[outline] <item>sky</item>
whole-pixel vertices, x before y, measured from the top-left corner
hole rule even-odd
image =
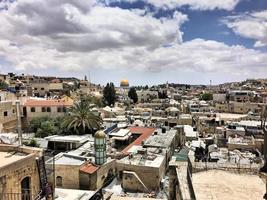
[[[18,74],[33,74],[47,76],[68,76],[82,78],[86,75],[93,83],[105,84],[113,81],[117,86],[122,79],[128,79],[131,85],[150,85],[168,82],[194,84],[209,84],[211,79],[213,84],[244,80],[248,78],[267,78],[267,0],[11,0],[0,0],[0,73],[14,72]]]

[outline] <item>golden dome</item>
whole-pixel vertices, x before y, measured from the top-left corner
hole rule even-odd
[[[95,133],[95,138],[101,139],[99,138],[105,138],[106,135],[104,131],[102,130],[100,130]]]
[[[123,80],[121,80],[120,85],[122,87],[129,87],[129,81],[125,79]]]

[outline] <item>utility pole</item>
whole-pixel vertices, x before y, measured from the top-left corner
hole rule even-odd
[[[56,181],[55,168],[55,155],[53,155],[53,200],[55,200],[55,195]]]
[[[19,146],[22,146],[22,135],[21,124],[21,120],[20,105],[20,101],[18,100],[16,100],[16,108],[17,124],[17,129],[19,142]]]

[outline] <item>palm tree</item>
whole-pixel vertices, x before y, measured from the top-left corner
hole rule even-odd
[[[82,134],[91,133],[95,130],[97,130],[101,128],[102,123],[102,119],[98,116],[95,115],[92,111],[92,107],[90,106],[90,102],[85,100],[84,98],[80,98],[80,100],[75,103],[73,107],[69,110],[68,114],[64,117],[62,124],[62,128],[67,130],[68,131],[73,131],[78,134]]]

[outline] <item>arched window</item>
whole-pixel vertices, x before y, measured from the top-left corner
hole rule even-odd
[[[57,176],[56,179],[56,186],[58,187],[62,187],[62,177],[61,176]]]

